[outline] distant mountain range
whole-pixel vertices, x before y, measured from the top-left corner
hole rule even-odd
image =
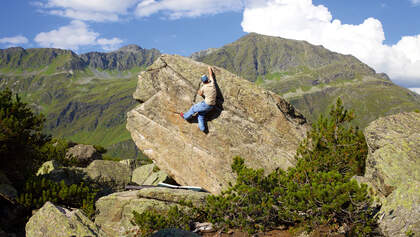
[[[198,52],[190,56],[194,59],[209,64],[222,67],[267,89],[276,92],[285,98],[301,111],[309,120],[313,121],[317,119],[319,115],[327,112],[329,106],[333,104],[337,97],[341,97],[347,107],[355,109],[357,118],[354,122],[362,127],[379,117],[404,111],[412,111],[420,108],[420,95],[394,84],[386,74],[376,72],[371,68],[351,55],[344,55],[330,51],[321,46],[312,45],[304,41],[291,40],[278,37],[272,37],[251,33],[218,49],[211,49]]]
[[[47,122],[45,130],[55,136],[63,137],[81,143],[97,144],[107,147],[109,156],[130,158],[141,156],[125,127],[127,112],[136,105],[132,95],[136,87],[137,81],[136,75],[154,62],[161,53],[155,49],[143,49],[135,45],[128,45],[116,51],[108,53],[101,53],[95,52],[78,55],[69,50],[53,49],[44,48],[36,49],[11,48],[0,51],[0,88],[8,87],[17,92],[38,111],[46,114]]]
[[[153,63],[161,54],[157,49],[144,49],[135,45],[128,45],[118,50],[107,53],[94,52],[78,55],[69,50],[53,49],[24,49],[18,47],[0,50],[0,88],[8,87],[17,92],[36,110],[45,114],[47,118],[46,131],[56,136],[60,136],[80,143],[98,144],[106,147],[109,151],[108,155],[126,158],[142,156],[132,141],[126,127],[126,113],[137,104],[132,97],[137,83],[137,74]],[[230,44],[217,49],[210,49],[194,53],[191,57],[195,60],[222,67],[269,90],[276,92],[288,100],[303,113],[310,121],[314,121],[319,115],[328,111],[328,107],[334,103],[337,97],[341,97],[347,107],[354,108],[358,118],[355,122],[362,127],[379,117],[404,111],[411,111],[420,108],[420,96],[404,88],[397,86],[384,74],[378,74],[371,68],[352,56],[335,53],[320,46],[315,46],[306,42],[266,36],[251,33]]]

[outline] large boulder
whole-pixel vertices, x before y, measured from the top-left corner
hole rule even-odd
[[[179,56],[163,55],[146,71],[141,73],[134,96],[141,104],[128,113],[127,128],[137,146],[149,157],[154,160],[159,168],[167,173],[178,183],[182,185],[200,186],[213,193],[219,193],[235,180],[234,175],[231,170],[232,157],[241,156],[249,167],[256,168],[263,168],[268,172],[278,168],[286,169],[295,164],[295,155],[297,147],[306,134],[308,127],[306,119],[287,102],[276,94],[266,91],[247,81],[223,69],[215,67],[218,94],[216,108],[207,116],[208,124],[208,133],[201,132],[197,127],[196,121],[188,122],[179,116],[179,112],[186,112],[191,105],[200,101],[196,93],[200,86],[200,76],[207,72],[207,65]]]
[[[365,130],[365,134],[369,150],[366,168],[366,173],[364,178],[372,188],[376,196],[382,204],[379,214],[379,218],[380,228],[386,236],[406,236],[407,233],[420,233],[420,113],[411,112],[413,113],[403,113],[382,118],[372,122]]]
[[[68,149],[66,153],[66,158],[69,159],[75,159],[78,165],[85,167],[95,160],[101,160],[102,158],[102,154],[92,145],[78,144]]]
[[[189,202],[198,207],[205,203],[205,198],[209,195],[208,193],[198,192],[188,190],[172,189],[156,187],[158,188],[148,188],[137,191],[129,191],[116,193],[100,198],[96,203],[98,214],[95,219],[95,223],[110,236],[130,236],[137,227],[132,224],[133,217],[133,211],[137,211],[138,213],[142,213],[147,210],[153,209],[163,213],[169,210],[172,206],[176,205],[180,208],[188,208],[182,205],[183,202]]]
[[[31,217],[26,225],[26,237],[35,237],[40,236],[44,237],[67,236],[106,236],[104,232],[100,230],[97,226],[78,209],[71,211],[48,202],[40,209]]]

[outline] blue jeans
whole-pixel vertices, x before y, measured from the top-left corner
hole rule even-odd
[[[205,131],[206,127],[205,126],[205,115],[215,106],[209,105],[208,105],[203,101],[194,105],[185,113],[183,117],[187,120],[191,118],[195,113],[198,113],[198,124],[199,128],[201,131]]]

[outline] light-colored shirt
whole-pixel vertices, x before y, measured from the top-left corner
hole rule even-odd
[[[217,94],[214,81],[209,79],[209,82],[204,84],[200,90],[203,94],[205,98],[205,103],[209,105],[215,105],[216,103],[216,98]]]

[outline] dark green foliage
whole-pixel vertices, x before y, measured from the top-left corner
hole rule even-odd
[[[276,227],[278,225],[277,216],[277,210],[273,208],[275,204],[275,200],[271,193],[277,184],[269,180],[264,174],[262,169],[256,170],[248,168],[244,165],[244,160],[235,156],[232,169],[237,175],[237,180],[236,184],[225,191],[219,196],[210,196],[207,201],[207,205],[204,212],[207,214],[207,220],[220,226],[225,226],[231,228],[242,228],[251,233]]]
[[[79,166],[79,164],[78,160],[72,157],[66,157],[66,153],[68,149],[69,145],[70,144],[66,141],[67,140],[54,138],[41,147],[41,152],[43,156],[45,161],[53,160],[58,161],[61,165],[66,166]]]
[[[365,166],[365,160],[368,152],[367,147],[363,133],[358,128],[354,128],[350,123],[354,118],[353,112],[345,109],[340,98],[338,98],[335,107],[332,108],[327,117],[321,115],[316,123],[314,123],[305,140],[301,144],[297,151],[298,164],[296,169],[303,169],[302,171],[310,173],[324,171],[322,172],[337,171],[341,174],[346,174],[352,176],[356,174],[363,175]]]
[[[43,116],[34,114],[25,102],[24,104],[18,95],[13,96],[12,92],[8,89],[0,91],[0,168],[9,178],[19,184],[26,178],[30,176],[42,163],[44,159],[40,150],[42,146],[46,144],[50,139],[50,137],[42,133],[43,124],[45,120]]]
[[[170,208],[168,212],[165,213],[159,212],[153,209],[139,214],[137,211],[133,211],[134,218],[132,222],[139,227],[139,229],[136,234],[138,236],[147,236],[151,235],[154,231],[166,228],[179,228],[185,230],[191,230],[191,224],[198,218],[196,213],[193,209],[185,210],[181,210],[175,205]]]
[[[57,205],[66,207],[79,208],[89,217],[92,218],[95,212],[95,208],[94,206],[96,199],[98,190],[94,189],[83,183],[70,185],[71,186],[66,185],[63,181],[59,183],[52,181],[42,177],[34,177],[29,179],[26,183],[23,191],[18,199],[18,202],[31,210],[37,209],[43,206],[45,202],[49,201]]]
[[[107,152],[107,150],[102,146],[98,145],[94,145],[94,147],[99,153],[103,154]]]
[[[376,222],[373,209],[370,207],[371,201],[368,195],[366,186],[359,187],[356,181],[351,181],[336,171],[304,173],[293,167],[286,172],[278,170],[265,177],[262,170],[255,170],[245,167],[242,159],[236,158],[232,167],[238,176],[237,183],[219,196],[209,196],[205,211],[207,215],[207,219],[220,227],[225,226],[231,228],[241,228],[251,233],[272,229],[280,225],[293,226],[298,224],[306,226],[310,230],[325,224],[334,230],[341,226],[347,226],[348,233],[356,233],[362,236],[369,235],[374,229]],[[300,177],[307,175],[306,182],[300,182]]]

